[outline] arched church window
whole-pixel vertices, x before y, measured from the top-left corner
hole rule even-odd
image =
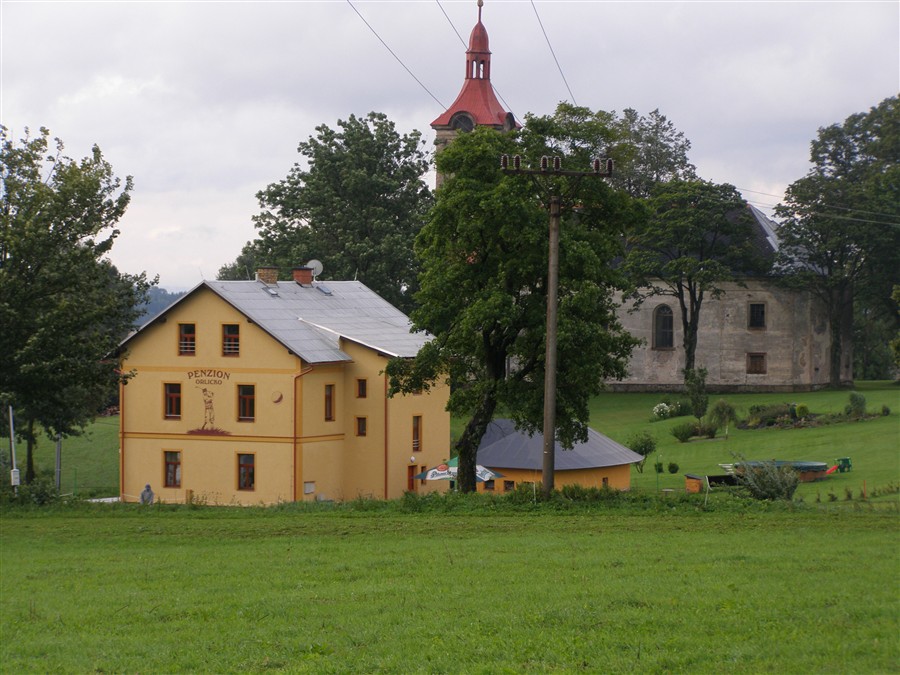
[[[667,305],[660,305],[654,310],[653,317],[653,338],[652,347],[655,349],[670,349],[674,348],[674,319],[672,309]]]
[[[475,125],[474,120],[471,115],[465,112],[456,112],[451,118],[450,125],[453,129],[465,132],[473,131]]]

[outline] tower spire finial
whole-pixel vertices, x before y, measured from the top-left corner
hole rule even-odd
[[[483,3],[484,5],[483,0],[477,0],[478,12],[478,21],[481,22],[481,18]]]

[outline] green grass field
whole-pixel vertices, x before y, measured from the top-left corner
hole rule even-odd
[[[849,454],[855,470],[800,488],[794,505],[757,502],[726,494],[657,496],[656,473],[634,474],[635,491],[596,502],[516,503],[503,497],[448,495],[391,502],[358,501],[345,504],[292,504],[262,508],[77,503],[36,509],[2,507],[0,518],[0,670],[4,673],[477,672],[897,673],[900,669],[900,504],[896,490],[874,499],[845,498],[846,489],[866,483],[869,490],[900,481],[897,387],[880,383],[862,385],[871,410],[891,406],[891,416],[813,429],[732,431],[730,438],[679,444],[667,431],[677,420],[649,422],[657,394],[606,394],[593,401],[592,425],[619,441],[646,427],[658,436],[663,459],[681,464],[679,475],[662,474],[659,487],[684,488],[683,472],[716,470],[733,455],[826,461]],[[117,444],[113,419],[99,420],[88,439],[64,441],[63,462],[82,491],[107,484],[115,495]],[[820,392],[798,396],[756,394],[726,397],[740,407],[764,401],[806,402],[815,413],[842,410],[848,392]],[[38,455],[39,467],[53,467],[53,443],[44,443]]]
[[[404,513],[401,506],[348,505],[325,508],[191,508],[182,506],[86,505],[66,510],[4,512],[0,521],[3,544],[0,554],[0,662],[5,673],[86,672],[398,672],[587,672],[892,673],[900,663],[896,509],[803,507],[799,510],[703,511],[684,499],[664,509],[630,510],[579,507],[551,512],[541,508]]]
[[[892,411],[889,416],[812,428],[745,430],[730,428],[727,442],[722,431],[714,440],[698,439],[680,444],[669,431],[676,425],[692,418],[687,417],[651,422],[651,409],[662,397],[658,394],[604,394],[593,400],[591,410],[591,426],[623,444],[636,432],[648,429],[658,440],[657,454],[666,466],[673,461],[679,465],[679,472],[673,475],[666,472],[658,476],[651,467],[657,457],[650,458],[643,474],[632,472],[633,485],[639,489],[656,489],[658,477],[660,488],[684,489],[684,473],[713,474],[722,472],[719,463],[734,463],[735,455],[751,460],[794,460],[826,462],[830,467],[838,457],[850,457],[853,463],[852,472],[832,474],[826,481],[801,484],[796,496],[806,501],[827,500],[830,491],[843,500],[849,488],[857,496],[864,486],[868,492],[900,481],[900,387],[891,382],[863,382],[857,384],[857,390],[865,396],[868,410],[877,414],[885,404]],[[741,417],[745,417],[751,405],[790,402],[807,404],[813,413],[837,413],[844,410],[850,391],[820,391],[800,394],[710,394],[710,406],[721,397],[732,403]]]

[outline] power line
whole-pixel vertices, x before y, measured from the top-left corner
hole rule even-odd
[[[533,9],[548,46],[562,78],[574,105],[577,105],[577,103],[561,67],[542,22],[537,10],[534,0],[531,0],[531,5]]]
[[[460,41],[465,48],[466,43],[448,15],[441,4],[440,0],[436,0],[436,2],[444,16],[450,24]]]
[[[446,12],[441,4],[440,0],[436,0],[436,2],[450,25],[464,47],[469,47]],[[511,112],[511,108],[494,84],[491,82],[492,89],[503,104],[507,110]],[[516,117],[514,113],[512,114]]]
[[[827,204],[821,205],[826,208],[830,208],[868,215],[892,218],[896,216],[896,214],[869,211],[856,208],[839,206]],[[738,187],[737,189],[743,192],[748,192],[783,199],[783,196],[746,189]],[[876,222],[878,221],[867,221],[869,222]]]
[[[446,107],[416,76],[387,44],[367,21],[353,4],[352,0],[346,0],[349,5],[369,29],[388,51],[398,62],[429,96],[438,103],[438,105],[445,109]]]

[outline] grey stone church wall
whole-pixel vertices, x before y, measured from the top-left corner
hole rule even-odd
[[[746,279],[744,288],[734,282],[725,286],[725,294],[718,299],[707,296],[703,301],[695,366],[707,368],[707,387],[719,391],[807,391],[827,386],[829,379],[829,351],[831,339],[824,307],[808,293],[785,290],[763,279]],[[619,309],[619,319],[629,332],[644,341],[633,353],[625,380],[607,383],[612,390],[678,390],[682,384],[681,370],[684,365],[683,335],[680,310],[677,299],[669,296],[658,296],[646,300],[638,311],[629,313],[627,304]],[[672,348],[656,348],[653,343],[653,324],[655,309],[665,303],[673,312],[674,339]],[[750,304],[764,305],[765,327],[752,329],[749,325]]]

